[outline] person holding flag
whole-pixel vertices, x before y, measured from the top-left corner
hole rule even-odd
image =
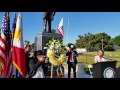
[[[26,76],[26,61],[24,47],[23,37],[22,26],[22,16],[20,12],[18,14],[16,25],[14,36],[12,50],[12,56],[13,64],[15,67],[17,71],[17,78],[25,78]]]

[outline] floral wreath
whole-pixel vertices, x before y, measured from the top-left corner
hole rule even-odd
[[[62,64],[65,60],[66,58],[66,53],[64,49],[65,49],[63,43],[64,42],[62,42],[58,39],[51,38],[53,39],[49,40],[47,44],[46,44],[48,48],[47,51],[47,57],[49,57],[49,59],[50,63],[54,65],[55,66]]]

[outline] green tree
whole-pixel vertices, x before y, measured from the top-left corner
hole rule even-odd
[[[105,33],[101,33],[95,34],[88,33],[86,34],[77,36],[80,38],[77,39],[75,44],[77,48],[85,48],[89,51],[98,50],[98,49],[102,49],[102,46],[104,50],[108,50],[113,48],[113,44],[111,40],[110,42],[111,38],[111,37]]]
[[[80,35],[79,36],[78,35],[79,39],[77,39],[75,44],[77,48],[86,48],[89,52],[91,48],[92,49],[94,46],[94,40],[95,36],[93,34],[89,33],[87,34],[82,35],[84,36]]]
[[[118,36],[116,36],[113,40],[114,44],[120,46],[120,35]]]
[[[35,43],[32,43],[31,45],[31,49],[34,50],[35,48]]]

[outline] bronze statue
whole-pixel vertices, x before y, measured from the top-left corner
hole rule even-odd
[[[54,17],[55,13],[56,12],[43,12],[43,22],[44,24],[43,28],[43,32],[46,32],[46,27],[48,22],[48,29],[49,33],[52,33],[51,28],[51,23]]]

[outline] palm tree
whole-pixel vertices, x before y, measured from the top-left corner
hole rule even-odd
[[[28,45],[30,44],[30,41],[25,40],[25,44]]]
[[[25,45],[27,42],[27,40],[25,40]]]
[[[27,41],[27,45],[29,45],[30,41]]]

